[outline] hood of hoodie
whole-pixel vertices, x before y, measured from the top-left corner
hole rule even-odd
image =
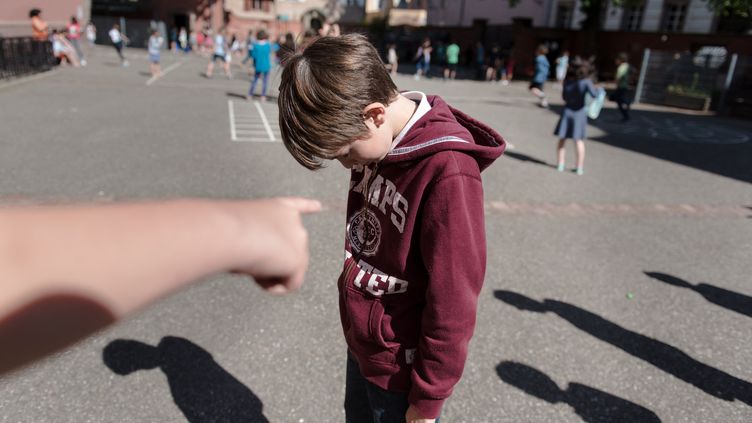
[[[382,160],[382,165],[393,163],[416,160],[440,151],[451,150],[464,152],[476,160],[481,172],[505,151],[506,141],[493,129],[458,110],[448,105],[444,100],[437,96],[427,96],[431,109],[415,123],[405,135],[404,139]]]

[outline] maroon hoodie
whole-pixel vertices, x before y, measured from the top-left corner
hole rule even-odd
[[[486,264],[483,192],[480,173],[504,152],[505,142],[494,130],[447,105],[441,98],[429,96],[430,111],[416,121],[399,144],[378,164],[353,168],[347,210],[346,260],[339,282],[341,320],[348,347],[365,378],[385,390],[408,392],[408,400],[424,417],[435,418],[461,376],[475,324],[477,299],[483,283]]]

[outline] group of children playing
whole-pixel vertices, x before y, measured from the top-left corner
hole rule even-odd
[[[595,71],[593,59],[587,60],[576,57],[571,61],[567,50],[556,61],[556,78],[562,93],[562,97],[565,103],[554,132],[558,139],[557,150],[557,170],[562,173],[565,169],[565,146],[567,138],[574,140],[576,148],[576,165],[572,171],[578,175],[584,175],[585,143],[588,116],[597,117],[599,110],[592,110],[593,107],[599,108],[605,93],[603,87],[596,87],[593,82]],[[628,96],[628,88],[631,76],[631,67],[626,53],[620,53],[616,60],[616,89],[609,99],[616,102],[622,116],[622,123],[629,120],[630,100]],[[541,107],[548,108],[548,102],[543,88],[549,76],[550,64],[547,58],[548,48],[541,44],[536,50],[535,68],[529,89],[539,100]],[[590,102],[596,102],[595,106],[590,106]]]
[[[49,38],[52,44],[53,54],[58,64],[68,64],[75,67],[82,66],[88,65],[81,46],[80,40],[84,32],[92,45],[96,36],[95,29],[91,23],[88,24],[85,30],[82,29],[76,17],[74,15],[64,30],[53,29]]]
[[[247,43],[247,54],[242,63],[250,61],[253,71],[253,77],[247,98],[254,97],[259,79],[262,83],[260,101],[266,101],[268,89],[269,74],[272,68],[272,55],[280,49],[279,43],[270,43],[268,31],[261,29],[256,32],[255,36],[250,31]],[[232,78],[231,68],[232,56],[234,52],[240,50],[240,42],[227,40],[227,29],[223,28],[214,36],[213,47],[213,53],[207,66],[206,77],[211,79],[215,63],[221,62],[225,75],[228,79]]]

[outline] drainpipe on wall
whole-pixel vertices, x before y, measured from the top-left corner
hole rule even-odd
[[[542,26],[547,27],[548,27],[552,26],[550,22],[553,5],[554,0],[546,0],[545,5],[545,21],[544,21]]]

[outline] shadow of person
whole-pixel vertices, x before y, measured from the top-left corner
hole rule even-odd
[[[555,166],[539,159],[517,152],[509,151],[505,151],[504,155],[519,161],[528,162],[553,168],[555,168]]]
[[[728,401],[740,400],[748,405],[752,405],[752,384],[696,360],[676,347],[626,329],[591,312],[561,301],[546,299],[542,302],[538,302],[523,295],[506,290],[496,290],[493,295],[504,302],[521,310],[540,313],[551,312],[566,320],[575,327],[603,341],[611,344],[634,356],[643,360],[715,397]]]
[[[134,340],[116,340],[107,345],[103,352],[103,362],[115,373],[124,376],[136,371],[160,368],[166,375],[174,401],[190,423],[215,422],[237,423],[246,422],[269,422],[262,412],[263,403],[253,392],[215,362],[210,353],[185,338],[168,336],[163,338],[156,347]]]
[[[628,422],[657,423],[661,422],[660,418],[652,411],[635,403],[588,386],[574,382],[569,384],[566,390],[561,390],[552,379],[542,372],[527,365],[511,361],[502,361],[496,368],[498,375],[503,381],[529,394],[552,404],[565,403],[574,408],[575,413],[581,417],[584,422]]]
[[[707,301],[749,317],[752,317],[752,297],[711,285],[712,284],[700,283],[694,285],[682,279],[665,273],[644,271],[645,275],[657,280],[676,287],[685,288],[692,290],[703,296]]]

